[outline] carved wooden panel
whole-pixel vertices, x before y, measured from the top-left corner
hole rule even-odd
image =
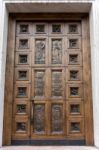
[[[61,24],[53,24],[52,27],[52,33],[61,33]]]
[[[45,105],[43,104],[34,104],[34,108],[32,109],[34,109],[33,113],[34,111],[34,115],[33,126],[33,132],[36,134],[44,134],[45,132]]]
[[[77,117],[73,118],[73,117],[69,119],[68,122],[67,127],[68,125],[67,130],[68,136],[73,137],[82,137],[80,136],[84,135],[84,122],[82,118],[78,117],[77,119]]]
[[[52,109],[51,116],[52,114],[51,119],[51,130],[53,134],[58,134],[63,132],[63,108],[62,104],[52,104]]]
[[[55,71],[54,69],[52,72],[52,82],[51,80],[52,84],[52,87],[51,88],[52,94],[50,95],[58,97],[60,96],[63,96],[63,91],[62,78],[62,72],[60,69],[59,71],[57,70]]]
[[[45,64],[45,53],[46,47],[46,43],[45,39],[36,39],[35,42],[35,64]]]
[[[36,27],[36,33],[41,33],[41,34],[45,32],[45,25],[43,24],[37,24]]]
[[[51,45],[51,58],[52,64],[62,64],[62,39],[53,39]]]
[[[44,96],[45,94],[45,71],[39,70],[37,71],[35,71],[34,82],[34,92],[35,90],[34,95],[37,96]]]

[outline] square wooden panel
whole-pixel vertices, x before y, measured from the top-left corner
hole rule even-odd
[[[26,115],[30,115],[30,110],[29,112],[30,108],[29,104],[30,106],[29,101],[25,100],[20,100],[22,101],[16,100],[14,103],[14,111],[13,109],[14,115],[22,115],[22,116]]]
[[[82,64],[82,53],[78,51],[68,51],[67,54],[67,61],[66,59],[67,63],[66,61],[67,65],[73,65],[77,66],[75,65],[81,66]]]
[[[66,89],[67,87],[66,96],[67,94],[67,98],[82,98],[83,96],[83,88],[82,84],[67,84],[66,87],[67,85]]]
[[[31,42],[32,44],[32,39],[28,36],[19,36],[21,37],[16,37],[16,51],[30,51],[32,49],[32,45]]]
[[[21,67],[17,67],[16,69],[15,67],[15,82],[21,82],[19,81],[24,82],[25,80],[25,83],[28,82],[32,81],[31,80],[31,68],[22,67],[21,69]]]
[[[81,35],[81,23],[79,22],[72,22],[68,23],[65,25],[66,33],[69,35]]]
[[[43,66],[44,64],[44,66],[48,64],[48,38],[45,36],[37,36],[33,39],[34,45],[32,53],[32,66],[35,66],[33,65],[38,66]]]
[[[73,83],[77,82],[75,83],[80,82],[82,82],[82,67],[74,67],[70,66],[72,67],[68,67],[66,71],[67,78],[67,82],[73,82],[71,83],[75,82]]]
[[[67,39],[67,49],[68,51],[73,50],[71,51],[80,50],[82,49],[81,41],[81,37],[79,36],[68,36]]]
[[[49,24],[49,34],[53,35],[51,36],[56,36],[60,34],[64,34],[64,24],[56,22],[55,23]]]
[[[16,116],[14,120],[13,121],[13,138],[18,139],[28,139],[29,138],[29,134],[30,130],[29,132],[30,125],[28,119],[28,117],[26,116]]]
[[[22,83],[18,83],[16,84],[15,85],[15,98],[20,99],[26,98],[29,99],[30,97],[30,84]]]
[[[27,52],[16,52],[16,56],[15,65],[18,66],[16,65],[21,65],[24,66],[22,65],[30,66],[31,64],[31,53]]]
[[[76,137],[81,138],[79,137],[84,137],[84,118],[78,117],[70,117],[72,118],[68,118],[67,123],[67,136],[70,138],[78,138]]]
[[[48,24],[44,22],[38,22],[33,24],[34,28],[34,31],[35,35],[38,35],[36,36],[41,35],[39,36],[43,35],[47,35],[48,33]]]
[[[20,22],[17,22],[16,33],[18,36],[23,35],[27,35],[31,34],[32,28],[32,23],[26,22],[22,22],[24,21]]]
[[[67,101],[66,105],[67,111],[67,117],[74,116],[83,116],[84,114],[84,108],[83,101],[75,100],[69,100],[71,101]]]

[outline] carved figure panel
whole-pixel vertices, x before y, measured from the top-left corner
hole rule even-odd
[[[19,132],[25,132],[26,130],[26,123],[24,122],[20,122],[16,123],[16,131]]]
[[[78,80],[78,73],[80,73],[76,70],[71,70],[70,73],[70,80]]]
[[[29,32],[29,25],[27,24],[23,24],[21,25],[20,26],[20,33],[25,34]]]
[[[69,25],[69,33],[72,34],[77,34],[78,32],[78,26],[76,24],[73,24]]]
[[[35,71],[35,75],[34,84],[35,84],[34,89],[35,92],[34,93],[35,96],[44,96],[45,94],[45,72],[43,71]]]
[[[77,64],[78,62],[78,54],[70,54],[69,57],[69,64]]]
[[[39,134],[44,134],[45,130],[45,105],[43,104],[35,104],[34,107],[34,122],[33,120],[34,124],[34,133]]]
[[[78,39],[69,39],[69,48],[73,49],[74,48],[78,48]]]
[[[26,113],[26,105],[24,104],[18,104],[17,107],[17,113]]]
[[[52,41],[52,45],[51,49],[52,53],[51,55],[52,59],[51,57],[52,64],[62,64],[62,40],[60,39],[53,39]]]
[[[19,77],[18,76],[19,80],[26,80],[27,78],[27,71],[22,71],[24,70],[18,72],[19,74],[18,73]]]
[[[80,132],[80,123],[78,122],[71,122],[70,129],[71,132]]]
[[[70,107],[70,113],[80,113],[80,105],[78,104],[71,104]]]
[[[17,97],[26,97],[27,95],[27,87],[19,87],[18,86]]]
[[[52,107],[52,132],[55,133],[60,133],[61,132],[62,134],[63,128],[63,112],[62,114],[63,108],[61,104],[53,104]]]
[[[42,39],[36,39],[35,44],[35,64],[45,64],[45,55],[46,45],[46,41]]]
[[[52,71],[52,96],[62,96],[63,95],[62,92],[63,89],[62,84],[62,72],[60,71]]]
[[[77,87],[70,87],[70,95],[73,96],[77,96],[79,93],[79,88]]]
[[[19,57],[19,63],[24,64],[26,64],[28,61],[28,55],[26,54],[20,54]]]
[[[41,24],[37,25],[36,26],[36,33],[44,33],[45,31],[45,25]]]
[[[55,25],[52,25],[52,32],[55,33],[60,33],[61,31],[61,25],[57,24],[53,24]]]
[[[22,49],[27,49],[28,47],[28,39],[21,39],[19,42],[19,48]]]

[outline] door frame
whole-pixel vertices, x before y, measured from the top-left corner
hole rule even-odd
[[[9,14],[8,33],[7,53],[6,64],[5,84],[5,90],[4,109],[4,119],[3,138],[3,145],[11,145],[12,125],[12,118],[13,96],[13,86],[14,66],[14,59],[15,39],[15,34],[16,20],[24,20],[45,21],[63,21],[76,21],[80,20],[82,23],[82,39],[83,52],[82,50],[83,56],[83,75],[84,93],[84,97],[85,121],[85,139],[86,145],[93,145],[94,141],[93,140],[93,115],[92,96],[92,87],[91,68],[91,53],[90,46],[89,19],[89,14],[85,13],[70,13],[72,14],[66,13],[68,14],[64,13],[33,13],[27,14],[23,13],[21,14],[17,14],[13,13],[15,14]]]

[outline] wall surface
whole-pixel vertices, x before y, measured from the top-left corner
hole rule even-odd
[[[6,59],[6,53],[7,39],[8,19],[8,13],[11,12],[39,12],[47,12],[45,11],[52,12],[89,12],[90,14],[90,27],[91,47],[91,54],[92,74],[92,88],[93,102],[93,106],[94,126],[94,140],[95,146],[99,147],[99,0],[3,0],[5,1],[0,0],[0,146],[2,146],[2,142],[3,124],[3,120],[4,92],[5,75]],[[52,7],[53,3],[55,7]],[[91,4],[92,2],[92,6],[91,8]],[[7,8],[5,7],[6,5],[7,7]]]

